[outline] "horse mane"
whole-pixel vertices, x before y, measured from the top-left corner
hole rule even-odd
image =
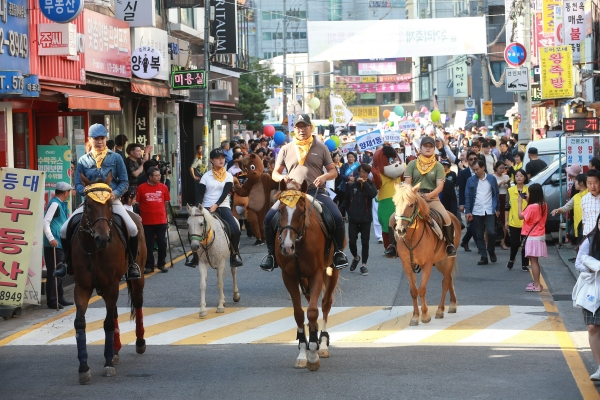
[[[393,197],[393,201],[396,206],[400,204],[410,204],[416,201],[418,205],[419,210],[419,214],[423,220],[430,221],[430,208],[428,204],[418,192],[415,192],[411,186],[404,184],[402,185],[396,186],[396,190]]]

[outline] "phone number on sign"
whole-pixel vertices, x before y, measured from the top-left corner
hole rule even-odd
[[[0,291],[0,301],[15,301],[20,302],[22,298],[22,294],[20,293],[13,293],[6,291]]]

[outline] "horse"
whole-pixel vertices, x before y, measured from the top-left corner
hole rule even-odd
[[[219,301],[216,313],[224,313],[225,309],[225,299],[223,289],[223,274],[225,270],[225,266],[229,261],[230,254],[229,239],[225,231],[224,223],[219,219],[213,217],[209,211],[201,205],[197,207],[187,205],[188,217],[188,233],[192,251],[198,253],[200,277],[200,306],[199,317],[203,318],[207,316],[206,303],[205,299],[207,272],[209,266],[217,270],[217,284],[219,291]],[[237,275],[237,267],[231,267],[231,271],[233,279],[233,302],[239,302],[241,298],[237,284],[236,273]]]
[[[295,181],[286,182],[282,179],[279,184],[280,193],[276,205],[279,211],[278,234],[275,241],[275,258],[282,271],[283,282],[290,295],[293,305],[300,351],[295,364],[295,368],[308,368],[311,372],[320,368],[320,357],[329,358],[329,336],[326,328],[328,317],[333,301],[333,294],[338,281],[339,270],[333,269],[333,244],[327,246],[328,238],[320,226],[316,201],[306,194],[307,188],[306,180],[300,185]],[[305,315],[302,306],[299,285],[309,304],[306,313],[308,321],[309,340],[307,340],[304,328]],[[322,299],[323,325],[320,336],[317,338],[319,310],[317,304],[322,291]]]
[[[106,307],[106,317],[104,321],[105,341],[104,352],[105,362],[102,375],[108,377],[116,375],[115,365],[119,363],[119,352],[121,347],[116,304],[119,296],[119,282],[128,269],[128,258],[126,251],[126,246],[113,231],[116,227],[110,197],[112,193],[109,185],[113,178],[110,172],[105,182],[92,185],[83,174],[80,174],[82,181],[86,186],[81,223],[74,236],[71,250],[75,284],[74,297],[76,308],[75,328],[79,364],[79,384],[89,384],[92,375],[88,363],[85,330],[86,326],[85,315],[94,287],[98,295],[103,297]],[[130,318],[136,321],[136,353],[143,354],[146,349],[143,320],[143,296],[144,280],[143,275],[139,279],[127,282],[130,310]],[[140,220],[135,214],[130,213],[138,229],[139,250],[136,259],[138,265],[145,265],[147,255],[143,228]]]
[[[419,322],[419,312],[417,294],[421,299],[421,321],[428,324],[431,319],[429,315],[426,299],[427,284],[434,264],[443,276],[441,300],[435,317],[439,319],[444,317],[446,292],[450,291],[450,300],[449,313],[457,313],[457,303],[453,280],[457,267],[456,257],[446,257],[446,240],[440,240],[429,224],[431,218],[429,205],[426,201],[418,192],[420,184],[413,187],[395,184],[396,192],[394,196],[396,226],[395,230],[397,251],[410,285],[410,291],[413,301],[414,310],[409,326],[416,326]],[[461,236],[460,222],[453,214],[449,213],[454,229],[454,246],[458,247]],[[417,265],[423,272],[419,288],[417,290],[416,281]]]

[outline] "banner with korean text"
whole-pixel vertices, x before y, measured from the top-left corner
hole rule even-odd
[[[567,168],[574,165],[581,167],[581,172],[586,174],[589,169],[589,163],[592,158],[598,154],[594,153],[600,152],[599,145],[599,140],[598,136],[572,136],[574,137],[566,136]],[[573,178],[568,175],[567,180],[568,190],[570,190],[573,183]]]
[[[384,144],[382,137],[381,131],[377,130],[373,131],[357,137],[357,142],[358,148],[360,152],[367,150],[373,149]]]
[[[581,41],[585,38],[584,27],[585,16],[584,9],[584,1],[570,1],[566,0],[563,4],[563,16],[564,38],[564,44],[571,45],[572,49],[573,59],[574,63],[580,61],[581,55]]]
[[[545,34],[554,35],[555,31],[555,7],[562,7],[562,0],[542,0],[543,25],[543,31]]]
[[[332,123],[336,128],[339,127],[347,126],[350,121],[352,120],[353,116],[352,112],[348,109],[344,101],[341,96],[330,94],[330,104],[332,116]]]
[[[562,46],[544,47],[539,49],[542,96],[542,99],[574,98],[574,90],[572,64],[572,53],[571,46]]]
[[[43,208],[44,180],[44,172],[29,170],[9,168],[0,168],[0,231],[0,305],[15,306],[21,306],[24,301],[24,296],[33,253],[41,251],[41,237],[35,240],[35,232],[37,220],[44,217],[40,214],[40,203]],[[41,272],[41,265],[35,269]],[[38,244],[34,248],[34,239]]]

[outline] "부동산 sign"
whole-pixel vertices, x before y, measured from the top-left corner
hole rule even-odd
[[[84,0],[39,0],[39,6],[43,15],[50,20],[57,23],[67,23],[76,19],[83,10],[84,6]],[[0,2],[6,4],[6,1]]]

